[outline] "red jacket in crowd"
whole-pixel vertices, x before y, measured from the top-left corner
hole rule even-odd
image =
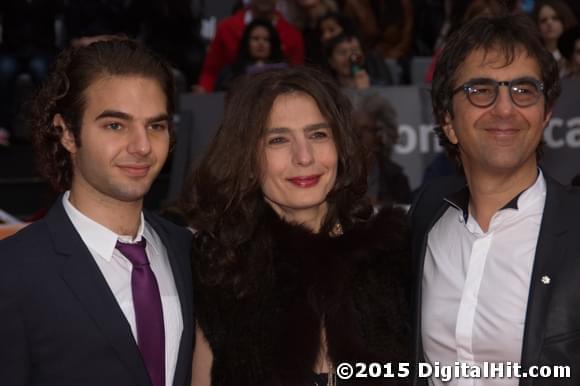
[[[233,15],[221,21],[218,25],[215,37],[210,46],[207,53],[200,76],[199,83],[205,91],[213,91],[217,79],[221,71],[225,66],[234,62],[238,53],[239,43],[242,37],[246,24],[246,12],[251,12],[247,9],[238,11]],[[300,31],[283,18],[280,13],[276,13],[276,18],[275,27],[279,35],[282,46],[282,51],[291,64],[302,64],[304,61],[304,44]]]

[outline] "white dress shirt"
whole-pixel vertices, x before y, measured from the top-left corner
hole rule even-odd
[[[177,362],[179,346],[183,328],[183,322],[180,303],[166,249],[159,237],[151,226],[145,222],[142,213],[138,234],[134,239],[130,236],[118,235],[102,225],[87,217],[72,205],[69,200],[70,192],[66,192],[62,200],[64,208],[73,225],[88,248],[104,277],[127,320],[136,341],[137,335],[131,283],[132,263],[115,248],[118,240],[131,243],[140,241],[143,236],[146,240],[146,252],[149,259],[151,268],[155,275],[158,283],[162,305],[165,334],[165,354],[166,386],[172,385]]]
[[[493,215],[487,232],[483,232],[476,220],[469,213],[469,192],[467,188],[446,199],[451,205],[437,222],[429,233],[422,282],[422,340],[426,360],[432,363],[439,362],[443,365],[451,365],[456,361],[477,365],[487,362],[521,362],[521,356],[525,318],[533,263],[546,195],[545,180],[540,170],[534,184]],[[518,385],[518,379],[491,378],[487,379],[453,379],[447,383],[431,378],[431,385]]]

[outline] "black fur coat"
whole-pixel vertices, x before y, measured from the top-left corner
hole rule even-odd
[[[329,356],[335,365],[341,362],[406,362],[410,361],[407,321],[408,310],[405,294],[408,278],[407,226],[402,210],[384,209],[367,222],[359,224],[338,237],[314,234],[300,226],[286,223],[270,212],[267,217],[267,224],[272,236],[272,274],[258,283],[259,290],[250,296],[238,300],[230,291],[203,285],[199,279],[199,273],[204,271],[204,258],[194,258],[195,304],[197,319],[213,351],[212,385],[313,385],[313,371],[321,341],[321,326],[325,328]],[[371,384],[406,384],[405,380],[383,380]],[[367,379],[356,381],[338,381],[339,385],[372,383]]]

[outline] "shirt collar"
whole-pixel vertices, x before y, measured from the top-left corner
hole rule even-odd
[[[125,242],[134,243],[140,241],[145,232],[143,213],[141,211],[139,229],[135,238],[128,235],[119,235],[106,227],[98,223],[85,215],[70,203],[69,199],[70,195],[70,191],[66,191],[62,197],[62,201],[65,211],[82,239],[89,249],[107,261],[111,261],[116,244],[118,240]],[[148,239],[146,233],[144,238]]]
[[[469,209],[468,210],[470,194],[469,189],[466,184],[464,187],[453,193],[447,197],[444,198],[444,200],[457,209],[463,213],[464,221],[467,221]]]
[[[532,186],[520,192],[499,210],[512,209],[517,210],[528,207],[533,198],[546,192],[545,180],[542,171],[538,167],[538,175],[536,180]],[[457,209],[462,212],[464,221],[467,222],[469,214],[469,206],[470,192],[467,185],[443,199]]]

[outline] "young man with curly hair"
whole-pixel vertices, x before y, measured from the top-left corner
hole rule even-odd
[[[173,80],[168,66],[153,53],[130,40],[111,40],[65,51],[58,57],[53,70],[33,101],[29,118],[43,172],[56,189],[63,192],[45,218],[0,243],[1,268],[0,276],[0,380],[7,385],[112,385],[189,386],[192,356],[193,334],[190,262],[191,234],[143,210],[143,198],[166,161],[171,141],[171,118],[173,111]]]

